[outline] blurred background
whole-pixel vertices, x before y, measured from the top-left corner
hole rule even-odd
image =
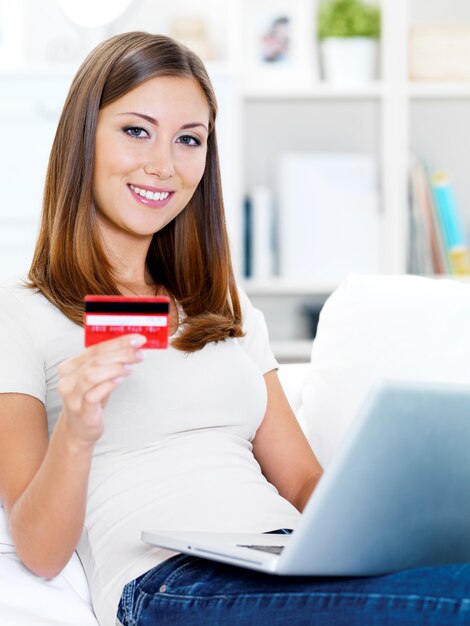
[[[25,272],[31,259],[38,223],[47,158],[60,112],[72,77],[89,50],[106,37],[133,29],[171,35],[193,49],[204,59],[219,99],[218,131],[227,219],[237,277],[257,307],[265,313],[274,350],[281,362],[308,360],[322,304],[349,273],[409,273],[465,279],[469,275],[470,179],[468,175],[470,124],[470,4],[469,0],[207,0],[109,0],[0,0],[0,281]]]

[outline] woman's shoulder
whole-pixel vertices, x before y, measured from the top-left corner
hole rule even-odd
[[[0,283],[0,344],[8,344],[14,346],[23,346],[25,354],[28,350],[36,350],[41,357],[50,352],[52,346],[64,346],[70,343],[81,345],[82,329],[69,319],[36,288],[30,286],[24,277]]]
[[[10,318],[10,324],[14,324],[22,326],[26,325],[33,329],[40,329],[44,333],[49,327],[58,328],[65,323],[72,324],[57,307],[50,302],[40,291],[29,283],[26,277],[19,277],[9,280],[0,283],[0,320],[6,317]]]
[[[27,286],[25,277],[15,277],[13,278],[7,279],[0,282],[0,298],[4,304],[9,302],[13,304],[16,302],[21,301],[28,297],[30,290]]]
[[[242,327],[244,332],[244,336],[238,340],[243,349],[248,353],[259,366],[263,373],[270,371],[279,367],[269,345],[269,336],[264,314],[252,304],[249,298],[242,288],[237,287],[242,316]]]
[[[261,311],[254,307],[250,299],[242,287],[237,284],[237,292],[240,304],[242,319],[242,325],[245,332],[249,331],[252,326],[255,326],[260,323],[264,324],[264,316]]]
[[[0,282],[0,300],[3,305],[13,309],[16,306],[23,306],[27,304],[30,306],[38,305],[45,302],[46,300],[42,294],[35,288],[29,285],[26,277],[19,276]]]

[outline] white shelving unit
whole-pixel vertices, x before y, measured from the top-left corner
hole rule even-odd
[[[249,88],[243,90],[243,99],[246,101],[255,100],[268,101],[273,99],[288,100],[300,100],[304,99],[309,100],[324,99],[328,100],[333,99],[361,100],[380,99],[385,95],[385,86],[381,81],[377,81],[372,84],[358,87],[349,87],[331,86],[327,84],[319,84],[315,86],[306,88],[297,88],[292,90],[287,93],[283,90],[278,90],[274,88],[267,90],[266,88],[260,89]]]
[[[406,218],[408,150],[407,146],[406,57],[406,45],[397,50],[396,41],[406,42],[407,0],[381,0],[382,18],[381,57],[379,80],[364,85],[339,87],[331,85],[318,79],[303,89],[294,89],[286,93],[285,89],[248,89],[243,92],[243,106],[247,117],[258,115],[258,124],[262,129],[262,114],[274,106],[287,128],[291,123],[293,136],[298,135],[297,125],[305,125],[307,133],[312,118],[322,116],[322,124],[332,129],[331,137],[318,139],[314,132],[309,133],[310,150],[341,151],[353,150],[373,153],[379,163],[380,179],[380,209],[383,215],[382,249],[381,268],[384,273],[403,273],[406,267],[407,222]],[[273,348],[281,360],[309,360],[312,341],[299,336],[299,328],[306,329],[303,303],[316,303],[319,307],[340,283],[325,278],[325,280],[305,281],[289,281],[273,278],[264,281],[246,280],[244,286],[254,303],[264,310],[271,333]],[[334,127],[336,118],[348,116],[352,110],[357,119],[374,126],[365,130],[366,140],[357,137],[357,130],[345,128],[342,136],[335,136]],[[248,159],[245,168],[245,179],[247,188],[260,183],[275,187],[274,175],[252,175],[257,165]],[[261,135],[251,136],[245,131],[244,151],[254,159],[259,157],[252,145],[261,140]],[[286,136],[281,149],[305,149],[305,145],[298,146]],[[279,323],[279,307],[283,311],[284,327]],[[276,146],[267,146],[267,151],[276,153]],[[251,121],[250,129],[257,126],[256,121]]]
[[[316,110],[326,111],[320,105],[327,102],[344,110],[360,106],[374,107],[378,121],[375,130],[375,151],[380,163],[381,181],[380,191],[384,225],[382,237],[382,272],[389,274],[405,273],[407,269],[408,227],[408,183],[409,161],[411,153],[417,153],[437,167],[447,167],[455,174],[456,190],[460,188],[462,200],[461,205],[468,225],[470,218],[470,184],[462,172],[470,156],[467,143],[460,140],[470,132],[470,119],[467,108],[466,120],[463,112],[470,99],[470,82],[414,82],[409,79],[409,34],[412,23],[431,23],[438,24],[467,23],[470,27],[470,3],[466,0],[449,0],[445,4],[437,0],[382,0],[381,68],[379,81],[359,88],[335,88],[321,82],[304,90],[294,90],[287,95],[284,91],[247,90],[243,95],[245,110],[261,103],[264,108],[284,106],[283,124],[297,124],[297,113],[306,115],[308,104],[313,118]],[[299,301],[327,297],[337,285],[329,281],[313,281],[294,284],[281,279],[270,279],[266,281],[246,281],[245,288],[255,302],[261,302],[268,320],[283,299],[291,298],[298,311]],[[289,349],[292,355],[304,358],[310,351],[303,339],[290,337],[299,320],[298,314],[286,318],[284,341],[279,346],[279,358],[289,358]],[[331,145],[322,144],[321,149],[341,150],[341,140],[334,136],[335,119],[333,114],[325,116],[324,124],[331,127]],[[246,154],[252,153],[251,139],[255,143],[259,138],[245,137]],[[245,178],[253,181],[250,171],[254,165],[249,161],[245,169]],[[349,137],[344,134],[344,146],[351,147]],[[312,150],[316,150],[315,137],[312,137]],[[263,183],[272,181],[258,180]]]
[[[408,85],[408,97],[411,99],[421,99],[425,100],[442,99],[466,99],[470,98],[470,83],[459,83],[453,82],[445,83],[423,82],[425,83],[410,82]]]
[[[270,295],[279,296],[307,296],[311,295],[318,296],[326,296],[330,294],[339,286],[338,282],[328,280],[322,281],[317,280],[309,282],[288,280],[280,278],[273,278],[266,280],[262,280],[246,279],[239,282],[248,295],[253,296],[266,296]]]

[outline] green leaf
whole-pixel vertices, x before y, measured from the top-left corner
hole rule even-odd
[[[318,13],[317,26],[318,38],[323,39],[329,37],[369,37],[378,38],[380,35],[380,6],[368,4],[360,0],[323,0],[320,5]]]

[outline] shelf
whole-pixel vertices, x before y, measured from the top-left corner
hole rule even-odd
[[[435,274],[426,277],[431,278],[437,280],[450,280],[459,282],[465,284],[469,284],[470,282],[470,276],[462,275],[449,274],[445,274],[437,275],[439,274]]]
[[[419,82],[410,82],[408,86],[408,93],[410,98],[419,99],[449,99],[470,98],[470,82]]]
[[[385,95],[386,91],[385,87],[382,82],[378,82],[369,84],[354,86],[335,86],[324,83],[319,83],[313,87],[287,89],[274,87],[269,89],[265,88],[248,88],[243,91],[243,97],[247,100],[269,100],[273,99],[282,100],[292,100],[317,99],[321,100],[334,99],[346,99],[361,100],[380,99]]]
[[[339,286],[339,282],[324,280],[325,281],[318,280],[309,282],[301,281],[296,281],[279,278],[273,278],[264,280],[246,279],[239,281],[242,288],[249,296],[291,295],[328,296]]]
[[[277,360],[281,363],[310,363],[313,341],[312,339],[298,340],[273,340],[270,342],[271,348]]]

